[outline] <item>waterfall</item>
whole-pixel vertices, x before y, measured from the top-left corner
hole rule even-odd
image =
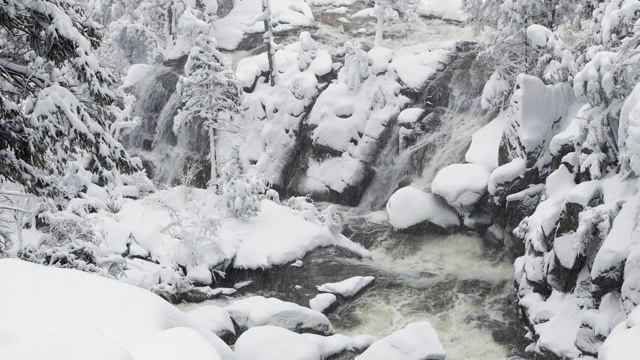
[[[358,207],[363,211],[374,211],[383,208],[390,196],[400,187],[411,184],[422,189],[428,189],[432,180],[441,168],[452,163],[464,162],[464,155],[470,144],[472,134],[490,121],[495,114],[487,114],[480,108],[480,94],[487,75],[482,62],[478,61],[472,44],[462,43],[458,52],[446,69],[430,82],[420,98],[411,106],[425,109],[427,113],[435,115],[436,120],[430,122],[429,130],[421,133],[414,144],[402,149],[400,142],[400,126],[395,124],[391,138],[378,157],[374,166],[375,174]]]

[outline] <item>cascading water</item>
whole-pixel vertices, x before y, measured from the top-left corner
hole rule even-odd
[[[132,90],[138,99],[133,115],[141,117],[141,125],[129,132],[123,137],[122,141],[132,155],[140,157],[145,165],[148,175],[158,183],[169,185],[189,181],[194,185],[204,186],[210,172],[208,162],[202,159],[202,154],[208,153],[209,141],[206,132],[202,130],[199,123],[187,123],[176,135],[173,130],[173,120],[181,104],[181,98],[176,92],[176,85],[183,68],[185,59],[181,59],[154,66]],[[191,172],[195,178],[186,180],[182,179],[189,171],[185,171],[188,167],[193,167],[198,171]]]

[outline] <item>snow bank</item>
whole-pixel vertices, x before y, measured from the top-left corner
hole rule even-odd
[[[241,335],[235,344],[234,349],[237,360],[320,360],[321,358],[319,350],[313,342],[301,335],[286,329],[275,326],[262,326],[250,329]]]
[[[452,164],[440,170],[435,177],[431,185],[431,189],[433,194],[441,196],[452,206],[462,213],[470,212],[475,204],[486,192],[490,174],[488,170],[483,166],[474,164]]]
[[[391,225],[397,229],[405,229],[411,226],[427,221],[444,228],[456,227],[460,225],[460,220],[455,210],[451,208],[432,194],[424,192],[414,187],[409,186],[397,190],[389,199],[386,206],[387,214]]]
[[[422,2],[416,10],[418,15],[428,17],[440,18],[444,20],[450,20],[462,22],[466,21],[467,15],[461,10],[462,6],[462,0],[422,0]]]
[[[386,360],[390,359],[399,360],[413,360],[417,359],[440,360],[445,360],[446,356],[445,351],[441,344],[435,331],[429,322],[421,322],[411,323],[401,330],[395,332],[389,336],[375,342],[361,355],[356,357],[356,360]]]
[[[219,48],[230,51],[236,49],[246,34],[258,33],[264,31],[264,26],[262,21],[253,22],[262,12],[262,4],[261,0],[246,0],[235,3],[230,13],[226,16],[216,21],[212,36],[216,38]],[[280,0],[271,2],[272,23],[277,24],[274,28],[275,32],[290,30],[294,28],[313,26],[314,20],[311,10],[304,0]]]
[[[241,329],[248,329],[260,326],[269,325],[276,326],[298,332],[310,332],[324,334],[332,333],[333,329],[327,317],[320,312],[293,303],[287,302],[274,298],[265,298],[261,296],[256,296],[235,301],[230,305],[225,308]]]
[[[171,358],[170,354],[181,352],[183,356],[195,359],[233,359],[232,351],[217,337],[176,308],[150,292],[124,283],[75,270],[47,267],[12,259],[0,259],[0,282],[5,296],[0,297],[0,323],[3,329],[21,339],[0,347],[0,358],[33,358],[46,349],[46,358],[66,358],[71,355],[83,358],[146,359],[155,358]],[[154,355],[166,354],[160,357]]]
[[[318,286],[317,287],[318,291],[327,292],[331,293],[338,294],[344,297],[351,297],[355,295],[361,291],[375,280],[375,277],[371,276],[357,276],[335,283],[328,283]]]

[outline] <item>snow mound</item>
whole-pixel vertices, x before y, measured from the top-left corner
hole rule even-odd
[[[484,166],[473,164],[452,164],[440,170],[434,179],[431,185],[431,189],[433,193],[442,197],[452,206],[462,212],[469,212],[473,206],[486,192],[490,173]]]
[[[424,192],[414,187],[409,186],[397,190],[389,199],[387,203],[386,208],[390,224],[397,229],[405,229],[411,226],[427,221],[444,228],[456,227],[460,225],[460,221],[455,211],[432,194]]]
[[[321,358],[319,350],[314,343],[302,335],[280,327],[266,325],[253,328],[248,330],[239,337],[234,348],[237,360],[320,360]]]
[[[318,291],[326,292],[331,293],[338,294],[344,297],[350,297],[355,295],[361,291],[375,280],[375,277],[371,276],[357,276],[335,283],[326,283],[317,287]]]
[[[420,117],[424,112],[424,109],[418,108],[409,108],[404,110],[399,114],[398,119],[398,123],[401,124],[409,124],[416,123]]]
[[[413,360],[417,359],[436,360],[445,360],[446,356],[444,349],[441,344],[435,331],[429,322],[424,321],[409,324],[403,329],[395,332],[389,336],[375,342],[361,355],[355,358],[358,360],[386,360],[390,359],[399,360]]]
[[[467,15],[462,10],[462,0],[422,0],[422,2],[419,6],[416,11],[418,15],[426,17],[440,18],[444,20],[450,20],[462,22],[466,21]]]
[[[180,351],[183,357],[194,359],[233,359],[232,351],[219,338],[161,298],[145,290],[117,281],[74,270],[47,267],[12,259],[0,259],[0,281],[4,294],[12,295],[0,297],[0,321],[3,329],[22,340],[0,347],[0,358],[34,358],[47,348],[46,358],[66,358],[77,355],[81,358],[148,359],[155,358],[154,354],[175,354]],[[52,347],[40,347],[48,344]]]
[[[271,325],[298,332],[310,332],[324,334],[330,334],[333,330],[330,322],[326,316],[320,312],[293,303],[287,302],[274,298],[265,298],[261,296],[255,296],[236,301],[230,305],[226,307],[232,318],[239,327],[243,329],[249,329],[260,326]]]
[[[322,294],[319,294],[315,297],[309,301],[309,307],[313,310],[320,312],[323,312],[334,304],[337,300],[336,296],[331,293],[326,293]]]
[[[200,307],[188,312],[187,315],[199,322],[201,325],[215,334],[221,336],[228,334],[235,334],[235,329],[229,313],[225,308],[210,305]]]

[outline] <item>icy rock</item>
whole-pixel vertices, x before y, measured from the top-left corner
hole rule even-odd
[[[230,305],[226,307],[235,323],[242,329],[249,329],[260,326],[271,325],[280,327],[297,332],[310,332],[320,334],[328,334],[332,333],[333,329],[330,322],[326,316],[320,312],[293,303],[287,302],[274,298],[265,298],[261,296],[255,296],[236,301]]]
[[[331,293],[326,293],[322,294],[319,294],[315,297],[309,301],[309,307],[313,310],[320,312],[324,312],[332,306],[337,300],[336,296]]]
[[[376,339],[372,337],[364,335],[353,338],[341,334],[337,334],[329,336],[323,336],[312,334],[303,334],[304,337],[315,344],[319,351],[322,359],[329,359],[348,351],[362,352],[360,350],[362,346],[367,347]]]
[[[397,229],[405,229],[426,222],[433,224],[443,229],[454,228],[460,226],[460,220],[455,210],[436,197],[435,195],[425,192],[411,186],[407,186],[396,191],[389,199],[387,203],[386,208],[390,224]]]
[[[399,115],[398,118],[398,123],[401,124],[412,124],[417,122],[424,112],[424,109],[418,108],[411,108],[403,110]]]
[[[326,283],[317,287],[318,291],[331,293],[338,294],[346,298],[352,297],[360,292],[374,281],[376,277],[370,276],[357,276],[335,283]]]
[[[304,336],[280,327],[267,325],[253,328],[248,330],[239,337],[234,347],[235,355],[237,360],[321,360],[320,351],[313,342]]]
[[[434,179],[431,185],[431,189],[433,194],[441,196],[452,206],[462,213],[470,212],[475,204],[486,192],[490,174],[488,170],[483,166],[474,164],[452,164],[440,170]]]
[[[210,305],[200,307],[188,312],[187,315],[199,322],[204,327],[212,332],[222,339],[227,339],[235,335],[235,329],[229,313],[225,308]]]
[[[358,360],[386,360],[390,359],[399,360],[445,360],[446,356],[444,349],[440,343],[437,334],[429,322],[424,321],[409,324],[403,329],[395,332],[389,336],[375,342],[361,355],[355,358]]]
[[[491,171],[498,167],[498,153],[504,129],[507,119],[506,112],[501,112],[498,116],[489,123],[473,134],[471,144],[465,155],[465,161],[476,164],[485,166],[490,171]]]

